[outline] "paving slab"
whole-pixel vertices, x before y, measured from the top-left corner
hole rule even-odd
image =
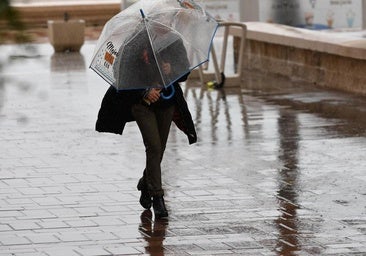
[[[12,45],[0,45],[0,255],[258,255],[366,255],[366,99],[355,95],[332,91],[278,77],[246,72],[244,82],[236,87],[219,90],[210,90],[194,81],[182,85],[198,131],[199,143],[189,146],[186,138],[173,124],[163,164],[163,180],[170,217],[167,221],[156,220],[150,211],[144,211],[138,202],[139,196],[136,186],[145,164],[142,140],[135,123],[128,123],[123,136],[97,133],[94,128],[97,113],[107,85],[102,79],[88,68],[94,48],[95,41],[87,41],[79,53],[54,54],[50,44]]]

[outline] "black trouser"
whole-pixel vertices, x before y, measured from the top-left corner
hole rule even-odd
[[[136,121],[141,133],[145,147],[146,153],[146,166],[141,181],[148,190],[151,196],[160,196],[165,194],[162,188],[161,173],[161,163],[165,149],[174,112],[174,106],[161,107],[149,106],[142,104],[137,104],[132,107],[132,113]]]

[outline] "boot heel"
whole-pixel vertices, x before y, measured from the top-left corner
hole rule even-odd
[[[168,217],[168,212],[166,208],[163,196],[154,196],[153,199],[153,205],[154,213],[156,218],[164,218]]]

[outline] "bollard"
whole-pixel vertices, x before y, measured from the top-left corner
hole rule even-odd
[[[64,20],[48,20],[48,32],[49,40],[55,51],[56,52],[75,51],[75,52],[79,51],[81,47],[84,43],[85,38],[84,40],[85,20],[69,20],[69,17],[67,13],[65,13]]]
[[[217,56],[214,45],[212,46],[210,54],[211,54],[211,59],[214,69],[212,72],[206,70],[201,64],[197,69],[193,70],[190,76],[191,79],[195,79],[198,77],[201,83],[204,84],[208,83],[208,87],[220,88],[224,86],[224,85],[228,87],[240,86],[243,78],[243,59],[246,39],[247,29],[245,23],[235,22],[220,22],[219,25],[224,28],[224,34],[222,38],[222,50],[221,55]],[[228,53],[228,38],[233,36],[233,48],[234,74],[230,75],[225,75],[226,61]]]

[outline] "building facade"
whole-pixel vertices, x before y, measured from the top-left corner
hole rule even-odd
[[[366,0],[240,0],[240,21],[257,21],[278,23],[283,24],[300,27],[304,27],[314,29],[321,29],[344,28],[353,29],[366,28]]]
[[[258,21],[276,23],[299,27],[303,27],[311,29],[332,29],[336,28],[345,29],[357,29],[362,28],[366,29],[366,0],[195,0],[200,4],[215,17],[220,20],[235,21]],[[122,0],[121,5],[122,9],[127,7],[138,0]]]

